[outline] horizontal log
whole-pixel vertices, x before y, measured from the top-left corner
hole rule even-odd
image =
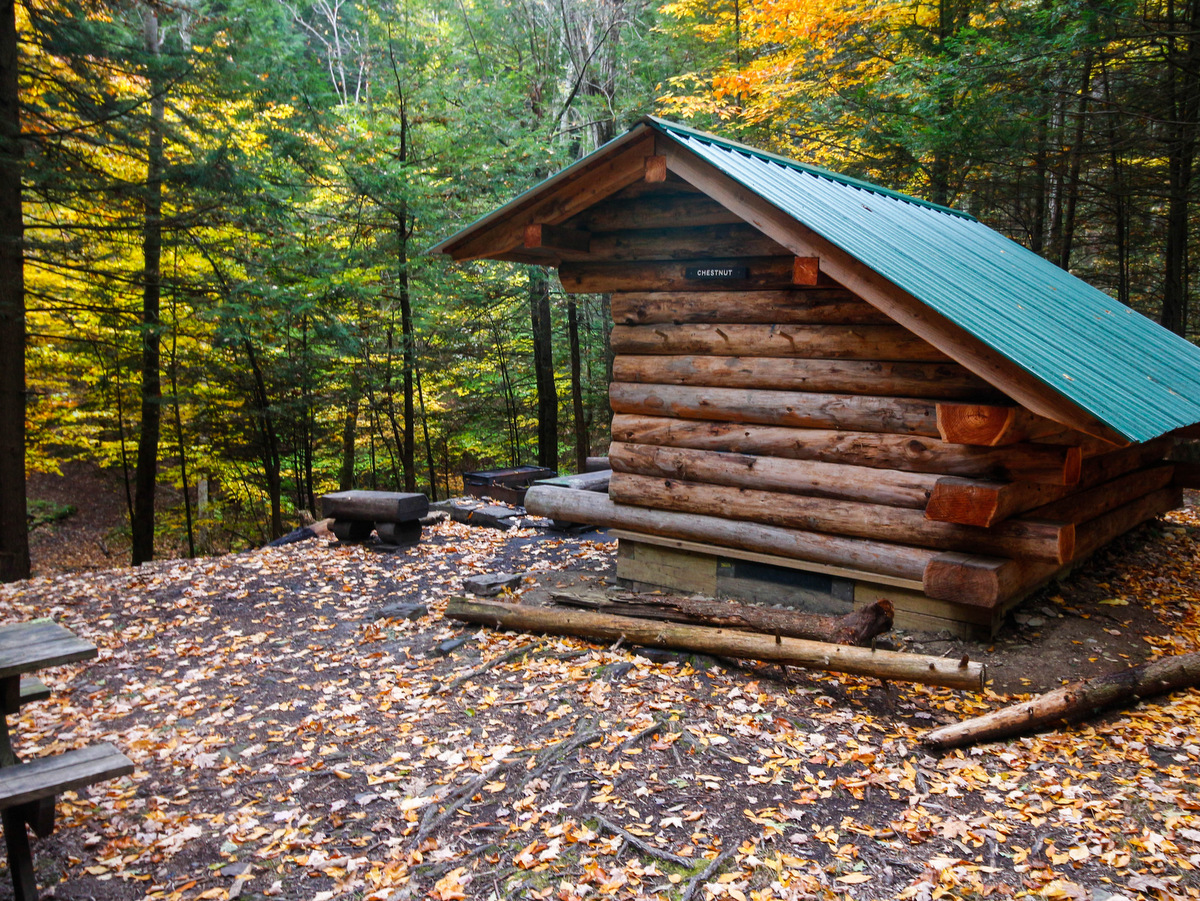
[[[526,495],[525,506],[528,513],[563,521],[590,524],[608,528],[622,528],[644,533],[775,555],[791,559],[858,569],[866,572],[919,581],[928,563],[937,553],[928,549],[729,520],[723,516],[685,514],[614,503],[607,495],[543,486],[532,486]]]
[[[571,221],[571,226],[595,233],[635,229],[674,228],[685,222],[692,226],[743,223],[742,218],[704,195],[695,192],[668,190],[645,190],[645,186],[639,186],[641,196],[630,199],[631,185],[619,196],[593,206]]]
[[[611,591],[604,595],[584,594],[569,590],[551,592],[555,604],[582,608],[615,615],[730,629],[840,644],[867,646],[878,636],[891,630],[894,619],[894,606],[886,599],[880,599],[842,616],[823,615],[797,610],[695,596],[671,595],[656,591],[649,594],[626,592],[614,595]]]
[[[1085,719],[1118,704],[1126,704],[1200,684],[1200,651],[1188,654],[1165,657],[1123,670],[1067,685],[1018,704],[1005,707],[977,717],[931,730],[921,737],[922,743],[931,748],[941,750],[1027,734]]]
[[[1173,465],[1166,464],[1127,474],[1111,481],[1070,495],[1054,502],[1031,510],[1028,515],[1032,517],[1059,520],[1078,524],[1086,522],[1170,485],[1173,477]]]
[[[613,352],[618,354],[695,355],[755,357],[839,359],[943,363],[950,361],[943,353],[900,327],[889,325],[857,325],[852,327],[831,325],[690,324],[630,326],[618,325],[613,328],[610,341]]]
[[[326,494],[321,497],[321,506],[324,516],[346,521],[387,522],[401,522],[417,520],[428,514],[428,500],[425,494],[359,490],[350,490]]]
[[[1082,560],[1126,532],[1149,520],[1182,506],[1182,490],[1173,486],[1159,490],[1076,527],[1076,544],[1074,560]]]
[[[614,358],[613,379],[617,381],[736,388],[795,390],[832,393],[922,398],[978,397],[990,392],[986,385],[957,364],[921,363],[758,357],[684,355],[623,354]]]
[[[555,251],[570,251],[587,254],[592,238],[588,232],[540,223],[535,223],[525,226],[523,245],[526,249],[543,248]]]
[[[667,415],[686,419],[709,420],[824,429],[845,429],[936,436],[934,405],[917,399],[745,389],[695,387],[614,382],[610,386],[610,406],[618,414]]]
[[[1028,565],[1016,560],[952,552],[945,552],[932,559],[924,571],[922,591],[929,597],[961,604],[992,608],[1012,598],[1022,590]],[[1057,564],[1037,564],[1041,567],[1057,568]]]
[[[608,452],[614,471],[713,484],[922,509],[938,477],[934,475],[774,457],[645,445],[614,443]]]
[[[888,318],[844,289],[815,287],[770,291],[723,291],[629,292],[614,294],[611,299],[612,316],[617,325],[634,325],[676,323],[844,324],[848,323],[891,324]]]
[[[590,248],[591,256],[597,260],[620,261],[676,260],[682,259],[791,256],[789,251],[748,224],[732,224],[654,229],[639,228],[593,234]]]
[[[944,478],[935,486],[926,509],[927,518],[940,521],[982,526],[989,526],[1015,515],[1052,503],[1076,491],[1097,486],[1161,459],[1170,447],[1169,438],[1155,441],[1099,456],[1083,458],[1078,486],[1073,487],[1042,485],[1026,482],[1000,482],[978,481],[954,477]]]
[[[787,288],[808,282],[797,282],[797,258],[793,256],[771,256],[667,261],[653,261],[617,263],[572,261],[563,263],[559,268],[560,281],[567,293],[605,293],[627,291],[728,291],[732,288],[754,290]],[[729,280],[688,278],[689,269],[746,269],[746,277]]]
[[[602,640],[607,643],[619,639],[636,646],[677,648],[715,655],[777,663],[827,671],[856,674],[894,681],[907,681],[980,691],[985,683],[986,671],[981,664],[958,660],[820,642],[693,625],[665,623],[601,613],[452,598],[445,614],[452,619],[495,627]]]
[[[1177,462],[1175,465],[1174,483],[1177,487],[1191,489],[1200,489],[1200,463],[1190,462]]]
[[[614,503],[709,516],[725,516],[734,520],[855,538],[1003,557],[1024,558],[1061,564],[1071,560],[1076,545],[1073,524],[1021,519],[1008,521],[990,530],[928,521],[920,510],[699,483],[614,472],[607,494]]]
[[[1081,457],[1078,448],[1023,444],[998,449],[946,444],[938,439],[873,432],[806,429],[713,421],[684,420],[670,417],[617,414],[611,427],[614,441],[735,452],[899,470],[1064,485],[1078,483]]]
[[[937,419],[940,436],[947,442],[970,445],[1000,446],[1033,440],[1062,433],[1064,429],[1063,425],[1032,413],[1021,407],[978,404],[946,403],[937,405]]]

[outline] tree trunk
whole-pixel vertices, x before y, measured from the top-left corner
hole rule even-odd
[[[571,387],[575,444],[576,472],[584,472],[590,444],[587,423],[585,417],[582,390],[581,355],[579,338],[577,306],[573,296],[568,296],[568,319],[571,374]]]
[[[552,352],[552,338],[549,284],[544,269],[532,266],[529,270],[529,291],[535,375],[537,394],[538,432],[538,465],[558,471],[558,425],[557,421],[558,401],[555,385]]]
[[[25,483],[25,322],[23,256],[23,232],[18,72],[18,46],[14,0],[0,0],[0,583],[27,578],[30,572]]]
[[[1163,302],[1160,321],[1163,326],[1180,335],[1186,332],[1188,309],[1187,265],[1189,215],[1200,103],[1200,38],[1195,33],[1200,24],[1200,0],[1183,0],[1183,17],[1176,16],[1176,0],[1169,0],[1166,75],[1171,118],[1168,128],[1168,183],[1166,240],[1164,250],[1164,279]]]
[[[416,492],[414,374],[416,365],[415,354],[415,331],[409,286],[409,260],[407,255],[408,239],[406,203],[401,202],[398,225],[398,278],[403,354],[403,402],[404,416],[402,456],[403,482],[405,492]]]
[[[1200,652],[1163,658],[1118,672],[1071,684],[1024,702],[955,724],[930,731],[922,739],[923,744],[939,750],[1019,735],[1084,719],[1114,705],[1131,702],[1200,684]]]
[[[447,618],[508,629],[580,637],[610,642],[620,638],[633,645],[686,650],[715,655],[757,660],[826,671],[872,676],[883,680],[906,681],[979,691],[983,689],[985,670],[980,663],[925,656],[683,624],[673,624],[595,613],[453,598],[446,609]]]
[[[341,465],[339,471],[339,490],[349,490],[355,488],[356,441],[359,404],[358,376],[354,372],[351,376],[351,386],[343,421]]]
[[[843,616],[830,616],[708,598],[656,594],[650,595],[625,594],[600,598],[562,592],[551,595],[559,605],[582,607],[606,613],[643,619],[685,623],[856,646],[868,646],[875,637],[891,630],[895,611],[890,601],[881,599]]]
[[[147,142],[147,175],[145,189],[143,237],[143,278],[141,396],[141,420],[135,476],[135,506],[132,527],[132,562],[134,566],[154,558],[155,501],[161,418],[160,328],[162,220],[161,215],[163,184],[163,128],[165,109],[162,81],[152,69],[149,81],[151,95]],[[156,68],[160,44],[158,19],[154,10],[148,7],[142,11],[145,46],[152,68]]]

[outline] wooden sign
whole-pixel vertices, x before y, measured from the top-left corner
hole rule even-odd
[[[726,281],[745,280],[749,278],[749,268],[742,266],[714,265],[710,266],[704,266],[686,267],[685,276],[687,280],[710,281]]]

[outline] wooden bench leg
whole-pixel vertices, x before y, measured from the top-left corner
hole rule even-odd
[[[13,880],[15,901],[37,901],[37,890],[34,874],[32,853],[27,832],[25,811],[21,808],[9,808],[0,813],[7,849],[9,869]]]
[[[28,824],[38,838],[46,838],[54,832],[56,815],[56,808],[58,797],[55,796],[26,804],[21,807]]]

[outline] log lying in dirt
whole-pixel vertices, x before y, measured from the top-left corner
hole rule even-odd
[[[1106,708],[1181,689],[1200,685],[1200,652],[1159,659],[1121,671],[1074,683],[1024,702],[955,724],[932,730],[921,739],[925,745],[940,750],[1024,734],[1084,719]]]
[[[451,619],[508,629],[607,641],[621,639],[633,645],[683,650],[714,655],[750,659],[821,670],[871,676],[885,680],[906,681],[979,691],[984,684],[985,668],[978,663],[879,650],[690,625],[636,619],[606,614],[451,598],[445,614]]]
[[[634,618],[686,623],[863,647],[868,646],[875,637],[891,630],[895,611],[890,601],[882,599],[843,616],[837,617],[728,601],[675,595],[640,596],[632,594],[614,597],[586,596],[563,592],[551,595],[556,603]]]

